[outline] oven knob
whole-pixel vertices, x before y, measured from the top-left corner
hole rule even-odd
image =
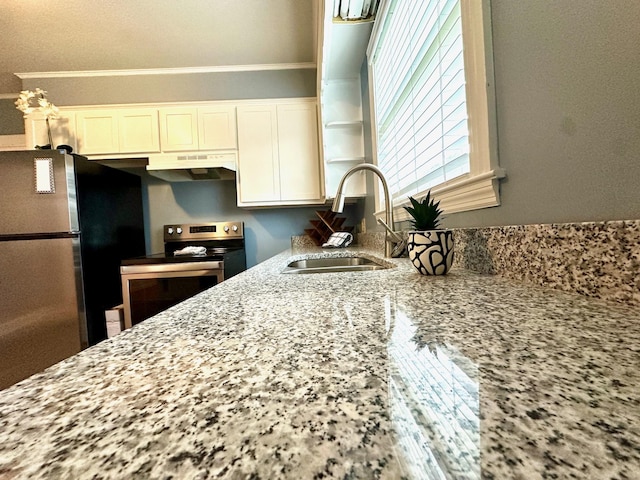
[[[167,229],[167,233],[170,235],[171,235],[175,232],[174,231],[172,227],[168,227]]]
[[[233,225],[232,228],[233,231],[236,232],[238,231],[238,227],[237,225]]]
[[[181,227],[177,227],[176,231],[177,233],[178,234],[182,234],[183,230]]]
[[[223,229],[225,232],[229,232],[229,226],[227,225],[225,225]]]

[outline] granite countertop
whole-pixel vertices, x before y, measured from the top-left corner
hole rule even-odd
[[[353,248],[329,252],[313,249],[287,251],[213,288],[0,393],[0,478],[263,478],[424,478],[431,479],[640,478],[640,311],[576,295],[524,285],[504,278],[455,269],[444,277],[421,277],[405,259],[388,259],[394,267],[381,271],[296,275],[281,274],[288,259],[315,255],[359,253],[381,257],[380,253]]]

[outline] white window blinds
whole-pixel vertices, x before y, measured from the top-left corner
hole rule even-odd
[[[409,195],[421,195],[434,186],[469,172],[469,150],[460,0],[389,0],[370,63],[372,67],[375,116],[377,127],[377,163],[387,178],[393,200],[403,201]]]

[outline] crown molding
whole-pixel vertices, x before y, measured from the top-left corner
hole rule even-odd
[[[23,80],[27,79],[46,78],[100,77],[115,76],[163,75],[189,74],[208,73],[222,73],[256,71],[283,70],[306,69],[316,69],[316,63],[310,62],[304,63],[293,63],[271,64],[213,66],[168,68],[148,69],[114,70],[63,71],[45,72],[29,72],[13,73],[18,77]]]

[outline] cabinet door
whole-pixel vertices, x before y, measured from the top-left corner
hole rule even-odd
[[[104,154],[119,153],[118,118],[118,111],[104,110],[102,111],[96,111],[78,112],[76,115],[78,148],[79,154]]]
[[[280,184],[279,179],[277,114],[276,105],[257,105],[255,106],[238,106],[237,111],[238,139],[238,170],[237,175],[238,205],[264,202],[280,201]]]
[[[74,152],[77,152],[76,129],[76,121],[74,112],[64,111],[60,111],[58,117],[54,119],[50,119],[50,127],[53,144],[52,149],[62,144],[72,146]],[[27,149],[33,149],[36,145],[41,146],[48,144],[49,142],[47,131],[46,121],[42,114],[38,112],[29,115],[25,120],[25,145]]]
[[[198,128],[199,146],[200,150],[237,149],[236,116],[236,111],[235,106],[213,106],[209,107],[198,108]]]
[[[198,132],[198,113],[197,108],[193,107],[160,108],[160,130],[161,148],[163,152],[182,151],[193,151],[199,149]]]
[[[128,109],[120,112],[118,119],[119,145],[120,153],[144,153],[146,152],[155,153],[160,151],[158,119],[158,111],[155,109]]]
[[[315,104],[303,103],[305,104],[278,105],[277,110],[280,189],[280,198],[284,201],[317,200],[321,199],[321,174],[319,158],[318,141],[317,113]]]

